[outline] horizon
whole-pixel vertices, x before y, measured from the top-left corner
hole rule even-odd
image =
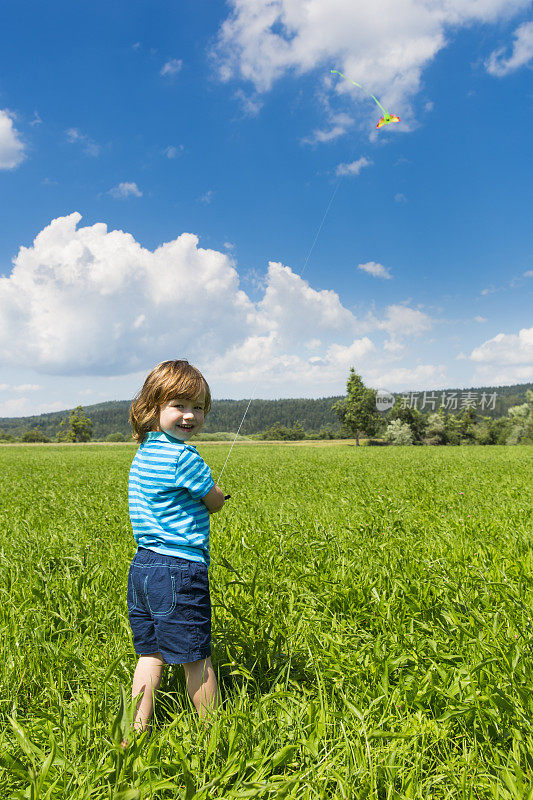
[[[411,397],[415,394],[419,395],[425,393],[429,395],[436,393],[457,392],[465,393],[470,392],[482,392],[488,390],[493,390],[514,388],[519,389],[525,387],[533,392],[533,382],[525,382],[520,384],[515,384],[495,386],[475,386],[436,388],[417,390],[409,390],[390,393],[399,396]],[[263,402],[278,402],[288,400],[332,400],[347,396],[345,394],[327,395],[319,397],[304,397],[252,398],[252,403],[257,400]],[[32,415],[16,415],[9,417],[0,417],[0,422],[5,421],[58,414],[69,413],[74,407],[64,408]],[[92,407],[115,403],[131,403],[132,399],[115,400],[104,400],[89,404],[78,403],[85,411]],[[212,404],[224,402],[246,402],[251,398],[212,398]]]
[[[533,24],[531,0],[452,0],[445,7],[408,0],[398,8],[379,0],[370,6],[360,0],[339,0],[332,15],[323,0],[269,3],[263,0],[148,5],[137,2],[75,4],[60,0],[49,6],[31,0],[5,8],[0,36],[0,184],[4,199],[0,233],[0,418],[13,419],[106,402],[113,396],[133,396],[153,365],[169,358],[185,357],[204,373],[213,393],[229,400],[313,399],[343,395],[350,366],[373,388],[402,393],[514,386],[533,381],[533,265],[531,242],[533,163],[531,156]],[[402,122],[375,130],[381,113],[369,93]]]

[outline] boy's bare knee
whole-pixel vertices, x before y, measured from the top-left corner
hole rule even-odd
[[[207,675],[207,670],[211,667],[212,669],[211,658],[209,657],[182,664],[185,671],[186,676],[192,674],[197,675],[201,675],[204,671]]]

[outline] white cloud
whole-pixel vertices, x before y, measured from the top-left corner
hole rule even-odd
[[[358,264],[358,268],[377,278],[388,279],[392,279],[392,274],[390,273],[390,269],[377,262],[370,261],[362,264]]]
[[[371,368],[366,373],[367,380],[374,388],[385,388],[396,391],[407,390],[427,390],[431,385],[436,386],[441,385],[447,378],[445,365],[420,364],[414,368],[406,367],[397,367],[393,369]]]
[[[523,277],[530,278],[532,278],[533,276],[533,270],[528,270],[523,273]]]
[[[502,77],[507,75],[528,64],[533,58],[533,21],[528,21],[519,26],[514,33],[513,49],[511,54],[507,59],[505,56],[506,48],[499,48],[493,51],[485,63],[486,68],[489,73],[497,77]]]
[[[302,143],[311,144],[323,143],[332,141],[344,135],[350,127],[354,124],[354,120],[347,113],[332,113],[328,107],[329,127],[327,130],[316,129],[309,137],[302,139]]]
[[[506,334],[500,333],[473,350],[469,359],[478,365],[474,377],[474,381],[487,385],[502,385],[533,380],[533,328],[520,330],[518,334]]]
[[[209,189],[199,198],[199,202],[205,205],[209,205],[212,201],[214,196],[214,191],[210,189]]]
[[[19,165],[25,159],[25,146],[13,124],[13,115],[8,109],[0,110],[0,169],[13,169]]]
[[[90,156],[94,157],[98,157],[102,147],[87,135],[81,132],[78,128],[73,127],[66,130],[67,140],[71,143],[78,143],[82,145],[85,153]]]
[[[214,54],[222,81],[237,77],[253,83],[258,91],[268,91],[276,81],[289,71],[298,76],[320,68],[327,72],[333,67],[364,86],[379,98],[383,104],[404,118],[410,116],[410,104],[420,87],[422,73],[460,27],[480,23],[493,23],[502,18],[507,18],[529,6],[531,0],[448,0],[441,2],[414,0],[375,0],[371,4],[360,0],[334,0],[326,4],[323,0],[230,0],[231,13],[222,24]],[[334,85],[337,93],[349,93],[354,101],[367,103],[375,115],[375,104],[358,89],[347,81],[338,80]]]
[[[178,146],[169,146],[164,149],[164,153],[168,159],[174,159],[183,152],[184,146],[180,145]]]
[[[160,71],[160,75],[164,77],[173,77],[179,73],[181,69],[183,64],[182,60],[178,59],[171,59],[166,62]]]
[[[240,103],[244,115],[248,117],[253,117],[257,116],[263,105],[262,101],[258,99],[257,94],[250,95],[245,93],[242,89],[238,89],[235,93],[235,97]]]
[[[43,387],[39,385],[35,384],[22,384],[20,385],[13,386],[13,389],[18,392],[38,391],[42,389]]]
[[[348,163],[342,163],[337,166],[336,171],[336,175],[338,176],[359,175],[362,169],[372,165],[372,161],[363,156],[354,162]]]
[[[142,197],[142,191],[140,190],[135,182],[121,182],[116,186],[109,190],[108,194],[115,198],[120,199],[124,199],[130,196]]]
[[[499,366],[508,365],[527,365],[533,368],[533,327],[529,329],[525,328],[519,331],[518,335],[500,333],[473,350],[470,356],[472,361],[485,363]]]
[[[69,405],[63,401],[57,401],[46,403],[35,404],[35,401],[25,397],[14,397],[0,403],[0,417],[10,417],[33,416],[66,409]]]
[[[479,323],[483,323],[487,321],[487,318],[486,318],[482,316],[478,315],[474,317],[474,321],[478,322]]]
[[[405,348],[404,342],[399,341],[396,339],[392,339],[384,342],[384,349],[394,355],[402,352]]]
[[[395,202],[404,204],[407,203],[407,199],[404,193],[396,193],[394,197]]]
[[[139,370],[175,353],[193,351],[196,358],[219,353],[224,341],[225,348],[242,339],[253,326],[254,306],[238,287],[238,276],[228,255],[198,247],[198,237],[186,233],[152,251],[142,248],[130,234],[117,230],[108,232],[104,223],[77,229],[81,214],[74,213],[52,221],[36,238],[32,247],[20,247],[11,276],[0,278],[0,357],[4,363],[30,367],[47,374],[125,374]],[[185,324],[182,309],[187,311]]]
[[[75,213],[54,220],[39,233],[30,247],[20,247],[11,275],[0,279],[0,358],[5,365],[33,368],[38,374],[119,376],[141,373],[166,358],[183,357],[208,370],[211,381],[249,395],[254,381],[280,396],[343,392],[349,367],[353,365],[366,375],[384,369],[394,346],[382,350],[368,335],[371,330],[397,341],[426,329],[432,323],[428,316],[405,305],[389,305],[382,315],[369,314],[362,321],[344,306],[335,290],[315,290],[289,267],[272,261],[259,289],[262,298],[254,303],[241,288],[232,255],[200,247],[195,235],[187,232],[151,251],[144,248],[128,233],[118,230],[109,231],[104,223],[78,228],[82,215]],[[12,413],[27,413],[22,405]]]
[[[381,329],[385,330],[392,336],[399,337],[406,336],[417,335],[431,328],[432,322],[431,318],[426,314],[418,309],[414,309],[402,304],[393,304],[387,307],[385,317],[378,325]]]

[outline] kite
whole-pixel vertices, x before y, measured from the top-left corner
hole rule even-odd
[[[376,97],[367,91],[359,84],[348,78],[337,70],[331,70],[331,73],[339,74],[341,77],[349,81],[356,86],[362,89],[366,94],[372,98],[383,112],[383,116],[379,120],[376,127],[378,129],[389,124],[401,121],[399,117],[386,111]]]

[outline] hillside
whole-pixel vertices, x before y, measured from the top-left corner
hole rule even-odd
[[[242,434],[260,433],[277,423],[290,427],[299,421],[307,433],[317,433],[322,429],[340,430],[340,425],[330,407],[343,396],[333,396],[316,399],[290,398],[273,400],[253,399],[241,429]],[[108,434],[119,432],[129,439],[131,432],[128,421],[129,400],[104,402],[83,407],[86,414],[93,422],[93,439],[105,439]],[[68,416],[69,409],[62,411],[33,416],[12,418],[0,418],[0,439],[3,433],[19,438],[24,432],[37,427],[49,438],[55,439],[61,420]],[[445,391],[448,397],[451,392],[475,392],[479,397],[484,391],[488,396],[496,392],[495,408],[482,411],[482,415],[497,418],[504,415],[509,407],[525,402],[527,389],[533,390],[533,383],[496,387],[474,387]],[[213,401],[212,409],[205,422],[202,432],[236,431],[248,404],[248,399],[237,400],[222,399]],[[443,390],[432,390],[440,399]],[[398,396],[410,393],[394,393]]]

